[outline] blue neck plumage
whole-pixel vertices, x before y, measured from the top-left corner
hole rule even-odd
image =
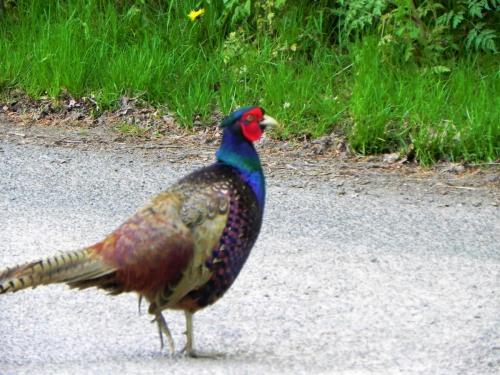
[[[229,165],[235,168],[240,172],[243,179],[252,189],[256,195],[259,206],[263,210],[265,199],[265,181],[259,157],[252,143],[247,141],[240,135],[236,135],[226,128],[223,134],[222,143],[216,154],[217,162]]]

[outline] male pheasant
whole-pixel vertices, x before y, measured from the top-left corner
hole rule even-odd
[[[276,125],[276,121],[265,113],[261,107],[244,107],[232,113],[222,122],[223,134],[222,143],[216,154],[216,162],[192,173],[180,180],[168,190],[156,196],[144,207],[101,241],[84,249],[62,253],[46,259],[33,262],[0,271],[0,294],[51,283],[65,283],[74,288],[99,287],[114,295],[126,292],[134,292],[149,302],[149,313],[155,316],[163,348],[163,333],[167,336],[172,353],[174,349],[172,337],[162,313],[163,309],[179,309],[185,311],[187,340],[184,350],[188,356],[196,356],[193,346],[193,334],[192,317],[195,312],[215,302],[227,291],[241,270],[260,232],[265,200],[265,181],[259,157],[253,145],[261,137],[266,126]]]

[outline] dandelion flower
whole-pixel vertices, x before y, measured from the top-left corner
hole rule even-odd
[[[188,18],[193,22],[199,18],[205,13],[205,9],[203,8],[201,8],[197,10],[190,10],[192,11],[188,14]]]

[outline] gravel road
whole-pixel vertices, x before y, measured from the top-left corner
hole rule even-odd
[[[226,353],[220,359],[192,359],[160,352],[157,331],[147,314],[138,315],[136,295],[108,296],[99,290],[74,291],[59,285],[0,296],[0,374],[185,374],[244,373],[425,374],[498,374],[500,370],[500,222],[497,188],[442,191],[425,178],[409,185],[366,180],[360,181],[333,175],[329,181],[270,173],[266,215],[261,236],[237,281],[221,301],[195,315],[195,347],[200,350]],[[48,256],[57,251],[74,249],[93,243],[116,227],[150,197],[206,161],[169,162],[168,149],[149,154],[122,149],[88,149],[65,147],[47,147],[3,136],[0,141],[0,267]],[[184,319],[179,312],[166,312],[178,349],[184,345]]]

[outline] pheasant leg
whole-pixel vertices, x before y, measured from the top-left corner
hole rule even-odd
[[[191,312],[185,311],[186,327],[186,345],[184,349],[187,355],[193,357],[194,352],[193,347],[193,315]]]
[[[158,324],[158,328],[160,339],[161,344],[161,348],[162,350],[164,346],[163,333],[166,335],[169,346],[169,348],[172,354],[175,352],[175,348],[173,339],[169,328],[161,312],[156,310],[155,315],[155,319],[151,322],[155,322]]]
[[[181,352],[185,352],[187,356],[194,358],[205,358],[216,359],[225,355],[221,353],[202,353],[198,352],[193,349],[193,313],[185,311],[186,325],[186,344]]]

